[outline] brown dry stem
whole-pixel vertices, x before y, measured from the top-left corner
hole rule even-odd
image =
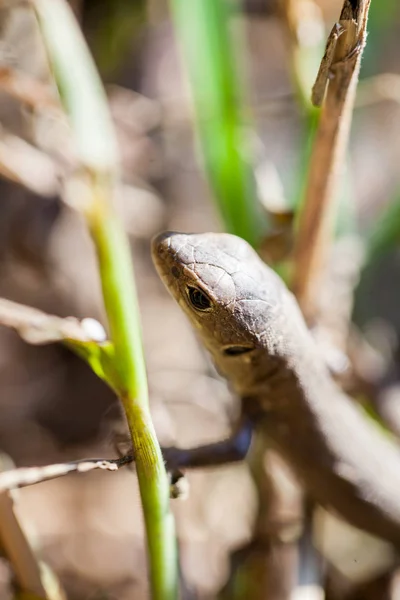
[[[35,467],[28,467],[15,469],[0,473],[0,493],[9,490],[28,486],[61,477],[71,473],[84,473],[98,469],[102,470],[115,471],[133,461],[133,455],[128,455],[118,459],[106,459],[102,458],[86,459]]]
[[[77,319],[72,317],[62,318],[53,315],[49,315],[39,310],[4,299],[0,298],[0,324],[16,330],[24,341],[33,344],[42,344],[65,340],[71,340],[81,342],[88,342],[90,341],[101,342],[105,341],[105,333],[101,326],[98,322],[91,319],[85,319],[81,322]]]
[[[47,566],[39,562],[28,536],[24,531],[24,523],[20,521],[16,499],[6,487],[0,487],[0,550],[2,555],[6,557],[12,568],[14,576],[14,590],[17,597],[35,598],[45,600],[66,600],[65,594],[60,584],[54,574]],[[16,471],[3,472],[2,468],[8,468],[10,460],[3,454],[0,458],[0,478]]]
[[[17,584],[20,590],[34,595],[47,600],[48,596],[45,590],[41,579],[40,568],[32,549],[25,535],[14,510],[14,503],[12,498],[8,491],[4,491],[0,493],[0,545],[11,564],[16,578]]]
[[[280,457],[268,447],[268,440],[261,435],[254,440],[254,446],[249,456],[249,467],[256,486],[258,499],[258,509],[253,529],[251,541],[243,547],[231,554],[231,571],[228,584],[225,589],[227,596],[240,586],[243,596],[258,600],[277,598],[281,600],[288,600],[294,596],[297,585],[298,557],[298,545],[303,523],[302,506],[302,495],[288,467]]]
[[[332,30],[313,91],[313,99],[318,101],[322,99],[327,83],[328,88],[322,109],[310,163],[308,179],[303,207],[300,215],[294,262],[293,288],[307,321],[312,321],[315,315],[318,285],[327,257],[332,239],[334,203],[340,172],[344,162],[352,114],[362,52],[365,44],[367,19],[370,0],[345,0],[339,22]]]
[[[58,169],[56,163],[47,155],[22,139],[6,131],[2,128],[0,134],[0,175],[5,178],[21,185],[38,195],[46,197],[53,197],[58,193],[60,186]]]

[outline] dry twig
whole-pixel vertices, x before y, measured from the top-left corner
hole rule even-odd
[[[328,253],[332,235],[334,200],[339,174],[344,161],[362,52],[366,37],[366,25],[370,0],[345,0],[339,22],[334,27],[328,39],[327,46],[313,91],[313,101],[321,101],[328,83],[325,101],[323,105],[312,154],[303,210],[300,217],[295,256],[293,287],[306,318],[310,321],[314,317],[316,301],[316,288]]]
[[[15,499],[8,489],[12,486],[0,486],[0,549],[3,556],[7,557],[14,574],[14,585],[16,592],[27,598],[40,598],[44,600],[65,600],[65,595],[57,579],[51,571],[39,562],[37,558],[18,515],[18,508],[15,503]],[[0,478],[20,470],[4,472],[2,468],[7,468],[9,460],[6,456],[0,456]]]
[[[8,491],[2,491],[0,494],[0,545],[11,564],[16,578],[17,584],[21,591],[32,594],[44,600],[49,599],[45,590],[41,579],[40,568],[32,549],[25,535],[14,510],[14,503],[12,498]]]
[[[231,569],[229,580],[224,590],[227,597],[231,597],[232,593],[239,585],[243,591],[243,597],[288,599],[296,595],[298,563],[298,544],[303,525],[302,504],[302,495],[289,469],[282,459],[268,447],[268,442],[262,435],[254,440],[255,445],[249,457],[249,467],[257,490],[258,508],[251,539],[245,546],[233,552],[230,557]]]
[[[57,478],[74,472],[79,473],[84,473],[98,469],[111,471],[115,471],[133,461],[133,455],[128,455],[118,459],[105,459],[101,458],[95,459],[85,459],[43,466],[20,468],[0,473],[0,493],[4,491],[28,486]]]
[[[54,342],[62,340],[72,340],[82,342],[87,342],[91,341],[100,342],[104,342],[106,338],[105,332],[100,323],[93,319],[84,319],[80,321],[74,317],[62,318],[53,315],[49,315],[39,310],[29,307],[4,299],[0,298],[0,324],[16,330],[24,341],[33,344],[42,344]]]
[[[38,195],[46,197],[53,197],[58,193],[60,188],[59,177],[57,166],[51,158],[33,146],[16,136],[7,132],[2,128],[0,135],[0,175],[5,178],[21,185]]]

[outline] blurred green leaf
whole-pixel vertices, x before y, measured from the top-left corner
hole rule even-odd
[[[398,35],[396,28],[400,23],[400,8],[398,0],[381,0],[371,2],[368,23],[368,42],[364,51],[363,60],[361,66],[361,77],[370,76],[385,69],[384,65],[379,65],[380,58],[382,57],[386,41],[393,37]]]
[[[71,349],[88,363],[96,374],[100,378],[116,391],[118,391],[118,375],[115,369],[115,350],[113,345],[111,342],[107,342],[100,345],[95,342],[68,342],[67,344]]]
[[[135,40],[140,34],[145,23],[146,9],[146,0],[137,0],[133,2],[127,2],[123,0],[97,0],[85,3],[84,12],[84,27],[88,34],[92,50],[99,68],[103,75],[115,75],[114,71],[118,69],[132,47]]]
[[[249,148],[251,143],[250,132],[246,132],[241,122],[243,85],[238,79],[238,69],[242,56],[239,36],[233,40],[231,36],[229,18],[230,10],[225,0],[170,0],[174,20],[190,84],[194,104],[196,125],[201,152],[206,170],[218,208],[228,231],[242,237],[253,245],[257,245],[267,226],[267,218],[263,213],[257,199],[256,184],[252,167]]]
[[[101,169],[108,173],[113,173],[117,164],[117,149],[114,131],[108,108],[107,98],[92,59],[87,50],[86,43],[76,23],[72,12],[65,10],[62,3],[56,2],[50,4],[44,0],[35,0],[35,8],[62,101],[68,115],[75,138],[78,158],[85,167],[95,170]]]
[[[382,212],[375,221],[366,236],[366,265],[372,262],[374,262],[400,242],[400,197],[398,194]]]

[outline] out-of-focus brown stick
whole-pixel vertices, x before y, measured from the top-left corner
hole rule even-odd
[[[102,458],[86,459],[35,467],[23,467],[0,473],[0,496],[10,490],[29,486],[62,477],[71,473],[85,473],[95,470],[117,471],[121,468],[134,462],[134,457],[131,453],[123,456],[117,459],[108,459]],[[188,482],[179,470],[168,470],[170,485],[170,497],[174,499],[187,497],[188,489]]]
[[[40,568],[32,549],[22,529],[14,510],[14,503],[9,491],[2,491],[0,494],[0,546],[11,565],[16,578],[19,589],[24,592],[33,594],[39,598],[49,599],[41,580]]]
[[[4,488],[0,488],[0,546],[2,553],[8,560],[13,570],[17,586],[20,591],[27,594],[33,594],[37,597],[46,600],[51,600],[42,581],[40,566],[21,525],[15,506],[13,497],[9,491]],[[7,468],[9,461],[8,457],[4,456],[0,456],[0,478],[4,473],[3,468]]]
[[[36,194],[45,197],[53,197],[59,193],[60,187],[58,167],[52,159],[38,149],[16,136],[7,132],[2,128],[0,132],[0,176],[19,184],[30,190]]]
[[[19,304],[0,297],[0,324],[16,330],[24,341],[33,344],[43,344],[66,340],[85,342],[93,341],[99,343],[106,341],[106,334],[101,324],[93,319],[84,319],[80,321],[74,317],[62,318],[54,315],[50,315],[31,307]]]
[[[362,51],[365,44],[367,19],[370,0],[345,0],[339,22],[332,30],[313,91],[313,101],[321,101],[327,85],[327,91],[321,114],[310,163],[310,167],[303,208],[300,215],[294,258],[294,266],[293,289],[307,320],[311,321],[315,313],[318,282],[327,257],[332,237],[334,200],[338,180],[345,156],[350,126]]]
[[[14,98],[32,109],[45,108],[60,109],[59,101],[55,92],[49,86],[38,81],[21,72],[6,66],[0,66],[0,89],[4,91]]]
[[[268,448],[268,440],[258,431],[248,458],[248,464],[257,490],[258,500],[258,509],[251,540],[247,545],[234,552],[230,557],[231,571],[228,582],[220,596],[224,600],[233,596],[233,590],[242,589],[241,597],[257,600],[290,600],[295,592],[298,572],[298,541],[301,534],[303,517],[302,512],[302,495],[286,465],[280,457]]]

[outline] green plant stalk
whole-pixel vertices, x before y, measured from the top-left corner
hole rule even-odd
[[[93,205],[94,209],[88,217],[91,234],[96,246],[101,278],[104,301],[108,317],[111,335],[115,349],[115,358],[120,384],[119,395],[123,404],[132,439],[148,540],[153,598],[163,600],[177,598],[177,554],[173,516],[169,506],[169,486],[160,449],[149,413],[147,381],[140,334],[139,308],[137,302],[137,296],[132,275],[133,268],[128,241],[106,198],[102,197],[104,193],[104,185],[101,181],[97,188],[97,197]]]
[[[177,596],[177,560],[174,522],[169,506],[169,486],[161,452],[150,416],[146,373],[142,348],[140,320],[128,239],[113,210],[112,200],[117,169],[116,143],[103,87],[80,30],[67,3],[63,0],[34,0],[33,4],[63,104],[68,115],[75,138],[77,155],[80,161],[81,195],[74,203],[86,218],[96,249],[104,299],[114,350],[115,364],[106,372],[115,374],[109,383],[119,394],[125,411],[133,445],[147,536],[152,594],[153,600],[175,600]]]
[[[262,213],[257,199],[255,179],[250,162],[245,155],[247,146],[244,129],[240,119],[243,109],[241,105],[240,88],[237,78],[237,59],[238,53],[234,53],[228,27],[229,10],[226,2],[221,0],[169,0],[191,89],[193,99],[195,122],[201,154],[216,203],[227,230],[246,239],[250,244],[257,246],[267,226],[266,218]]]

